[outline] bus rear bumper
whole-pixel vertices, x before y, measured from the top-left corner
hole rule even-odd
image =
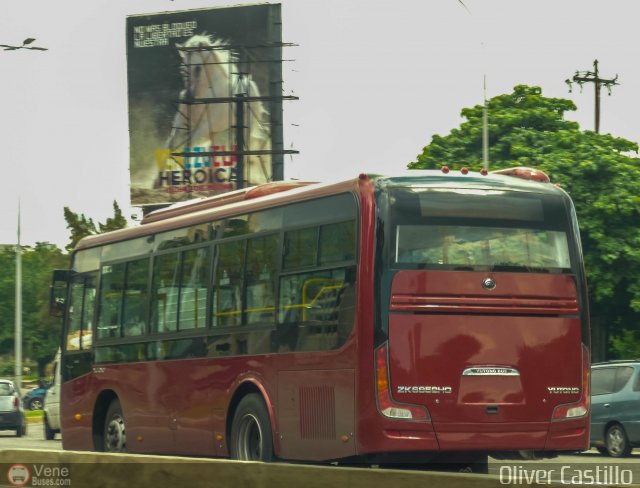
[[[546,451],[581,450],[588,449],[589,437],[588,419],[581,419],[553,422],[499,423],[434,423],[434,428],[441,451],[466,450],[542,450]]]
[[[441,450],[446,451],[469,450],[499,450],[544,449],[549,426],[549,422],[532,422],[528,423],[434,423],[434,427]]]
[[[580,451],[589,449],[590,429],[590,420],[587,416],[586,418],[557,421],[550,423],[549,433],[545,450],[556,451],[569,450]]]

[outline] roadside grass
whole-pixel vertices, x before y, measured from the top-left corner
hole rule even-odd
[[[39,423],[43,421],[43,411],[41,410],[26,410],[25,413],[26,419],[28,423]]]

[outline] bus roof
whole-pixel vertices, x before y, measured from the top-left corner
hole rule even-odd
[[[407,170],[404,174],[393,176],[386,176],[361,173],[358,177],[338,182],[326,183],[319,183],[292,181],[273,182],[206,198],[201,198],[178,203],[151,213],[144,217],[140,226],[87,237],[79,241],[76,250],[84,249],[193,225],[224,218],[241,213],[247,213],[284,204],[311,199],[348,191],[357,191],[361,184],[372,182],[378,188],[398,186],[413,186],[420,187],[498,189],[567,195],[564,191],[554,185],[502,174],[436,170]]]
[[[79,241],[76,250],[86,249],[166,231],[226,218],[237,214],[248,213],[294,202],[307,200],[344,192],[357,190],[362,178],[356,178],[335,183],[281,182],[268,183],[207,198],[179,203],[149,214],[139,226],[86,237]]]
[[[470,172],[464,175],[459,171],[450,171],[445,173],[441,170],[410,170],[403,174],[395,176],[380,176],[375,178],[376,186],[405,186],[451,188],[470,187],[468,188],[522,191],[547,194],[566,195],[566,192],[554,184],[544,183],[522,177],[516,177],[505,174],[499,174],[491,172],[485,175],[477,172]]]

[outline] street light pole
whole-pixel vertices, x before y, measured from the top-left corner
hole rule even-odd
[[[22,346],[22,265],[21,254],[20,231],[20,199],[18,205],[17,239],[16,252],[16,277],[15,300],[15,328],[14,347],[15,369],[14,368],[16,388],[20,391],[22,380],[22,359],[23,355]],[[32,45],[36,38],[30,38],[25,39],[21,45],[14,45],[0,44],[0,48],[5,51],[28,50],[47,51],[47,48]]]
[[[15,301],[15,342],[14,346],[15,354],[15,377],[16,389],[20,391],[22,380],[22,266],[21,253],[20,230],[20,200],[18,206],[17,238],[16,255],[16,278]]]

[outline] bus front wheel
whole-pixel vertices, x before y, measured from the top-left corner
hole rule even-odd
[[[239,403],[234,415],[231,427],[230,455],[232,459],[269,462],[274,460],[272,432],[268,412],[264,401],[259,394],[252,393],[245,396]]]
[[[108,408],[105,420],[104,433],[104,452],[127,452],[126,431],[124,417],[120,403],[118,399],[114,399]]]

